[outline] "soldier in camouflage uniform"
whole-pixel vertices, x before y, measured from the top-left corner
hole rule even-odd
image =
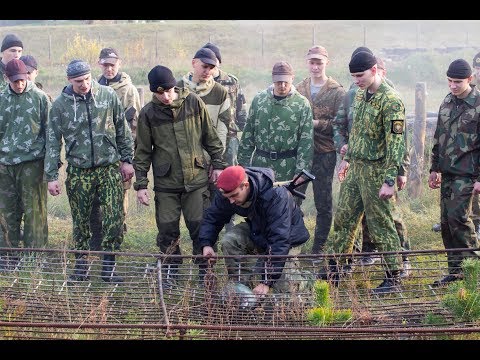
[[[404,135],[405,109],[403,102],[398,93],[384,82],[378,73],[375,56],[370,52],[360,51],[351,58],[349,65],[350,72],[355,82],[359,86],[353,102],[353,116],[355,120],[352,125],[347,151],[339,167],[338,174],[340,181],[344,181],[340,190],[337,212],[334,217],[334,236],[330,237],[328,249],[329,253],[352,253],[356,232],[364,213],[374,243],[379,251],[392,252],[400,251],[400,241],[394,225],[392,212],[394,205],[395,180],[405,152],[405,139]],[[400,290],[402,265],[399,254],[384,255],[386,276],[383,282],[372,291],[375,295]],[[340,269],[336,260],[330,260],[330,278],[336,286],[340,278]]]
[[[353,102],[358,86],[352,83],[333,122],[334,141],[337,152],[343,157],[348,149],[348,140],[353,121]],[[377,250],[374,245],[367,226],[365,215],[362,219],[362,226],[356,239],[354,246],[354,250],[360,252],[373,252]],[[397,206],[394,206],[393,214],[395,226],[400,240],[400,244],[403,250],[410,250],[410,243],[408,239],[406,226],[399,210]],[[403,190],[406,185],[408,171],[410,164],[410,154],[408,150],[407,132],[405,132],[405,153],[396,180],[398,190]],[[388,85],[394,88],[394,84],[386,78],[386,68],[382,59],[376,56],[377,64],[377,69],[380,76],[386,81]],[[403,269],[400,274],[401,277],[409,277],[411,265],[407,255],[402,255]],[[374,256],[369,256],[365,255],[360,260],[363,265],[371,265],[381,258]],[[369,48],[359,47],[352,54]],[[394,202],[396,204],[399,192],[395,191]]]
[[[313,113],[314,147],[312,173],[315,177],[312,183],[316,213],[315,234],[311,253],[321,253],[331,228],[333,213],[332,189],[334,172],[336,164],[336,154],[333,139],[332,122],[345,96],[345,88],[334,79],[326,74],[326,68],[329,63],[328,52],[323,46],[313,46],[307,51],[306,61],[310,76],[295,85],[297,91],[309,100]]]
[[[7,231],[0,240],[0,247],[19,247],[20,237],[20,224],[23,217],[24,223],[24,235],[23,239],[24,247],[46,247],[48,238],[47,209],[47,185],[43,177],[46,138],[45,133],[51,104],[44,92],[40,90],[31,82],[27,80],[27,68],[21,60],[13,59],[7,64],[5,71],[8,84],[0,93],[0,168],[0,216],[4,218]],[[5,266],[4,259],[0,259],[0,267]]]
[[[202,48],[197,51],[192,60],[192,70],[183,76],[177,83],[177,87],[186,87],[192,92],[198,95],[203,100],[206,105],[213,125],[217,131],[224,148],[223,155],[225,158],[225,152],[228,147],[228,130],[233,122],[230,99],[227,90],[213,79],[212,75],[218,61],[214,52],[208,48]],[[209,181],[210,198],[213,199],[216,188],[215,184]],[[208,167],[210,172],[212,169],[208,153],[204,152]]]
[[[130,127],[134,143],[135,138],[138,115],[141,109],[140,96],[136,86],[134,86],[130,77],[126,72],[120,72],[121,61],[118,51],[113,48],[104,48],[100,51],[98,63],[102,71],[102,75],[98,79],[99,84],[112,87],[119,97],[124,108],[126,119]],[[94,199],[90,221],[92,236],[90,242],[90,248],[93,250],[101,250],[102,234],[102,215],[98,193]],[[127,228],[126,221],[126,217],[128,209],[128,191],[132,185],[132,178],[130,180],[123,182],[124,194],[123,210],[124,216],[124,223],[123,227],[125,233]]]
[[[274,170],[276,181],[290,181],[304,169],[310,171],[312,163],[313,149],[313,116],[311,107],[308,99],[299,93],[293,84],[294,76],[294,71],[289,63],[283,61],[275,64],[272,71],[273,84],[255,96],[250,106],[246,124],[241,138],[238,155],[238,161],[241,166],[267,167]],[[305,181],[300,178],[297,183]]]
[[[225,152],[225,160],[228,165],[237,165],[238,161],[237,156],[239,144],[238,132],[243,131],[246,121],[247,116],[245,106],[246,101],[241,87],[238,78],[232,74],[227,73],[219,68],[221,62],[221,56],[220,49],[215,45],[209,42],[203,46],[210,49],[211,49],[215,54],[219,64],[214,68],[212,76],[213,76],[214,80],[224,86],[227,90],[230,101],[231,108],[230,108],[232,120],[229,127],[227,137],[227,148]],[[234,220],[235,216],[232,216],[229,223],[225,227],[226,231],[230,231],[234,225]]]
[[[66,188],[72,214],[74,243],[77,250],[89,250],[90,230],[90,216],[95,193],[99,193],[103,216],[103,235],[102,250],[107,251],[118,251],[123,240],[123,182],[133,178],[134,170],[132,165],[133,151],[133,140],[120,99],[112,88],[99,84],[92,79],[90,65],[82,60],[72,60],[67,67],[67,78],[70,84],[64,88],[52,105],[47,133],[45,164],[45,175],[48,182],[48,190],[52,196],[60,195],[61,187],[58,180],[62,138],[65,145],[65,159],[68,163],[67,170]],[[103,258],[102,279],[107,282],[123,282],[122,278],[114,273],[115,254],[106,253]],[[88,265],[86,257],[83,253],[76,253],[76,260],[74,272],[70,277],[70,281],[84,281],[88,279]]]
[[[204,149],[209,154],[213,168],[211,183],[215,183],[218,175],[227,165],[223,160],[223,146],[213,126],[205,104],[198,96],[187,88],[176,87],[176,81],[170,69],[159,64],[147,74],[153,96],[151,101],[141,110],[138,122],[136,147],[134,161],[136,176],[134,186],[139,202],[149,206],[149,199],[147,187],[149,182],[147,174],[153,167],[155,199],[155,214],[158,231],[157,242],[161,253],[167,254],[181,255],[179,222],[182,214],[193,243],[193,255],[203,254],[198,239],[203,212],[210,203],[208,187],[209,175],[205,166]],[[174,280],[182,259],[178,258],[166,258],[162,266],[167,275],[165,279],[169,284]],[[206,263],[199,259],[201,280],[205,274]]]
[[[13,34],[7,34],[4,38],[2,42],[1,49],[2,56],[0,59],[0,90],[9,83],[5,77],[5,69],[8,62],[13,59],[18,59],[21,57],[23,50],[23,43],[17,35]]]
[[[239,143],[238,132],[244,131],[247,115],[245,106],[246,102],[244,94],[237,77],[220,69],[221,59],[221,54],[219,48],[215,45],[209,42],[203,46],[210,49],[215,53],[215,54],[219,63],[214,69],[212,75],[215,81],[224,86],[227,90],[231,105],[232,121],[228,130],[227,139],[228,146],[226,150],[226,161],[228,165],[238,165],[237,156]]]
[[[38,63],[36,59],[31,55],[22,55],[20,58],[25,64],[27,68],[28,72],[27,76],[29,81],[33,82],[40,90],[44,91],[43,86],[40,82],[36,81],[39,72],[38,71]],[[49,98],[50,102],[54,102],[52,96],[48,93],[46,93],[47,97]]]
[[[430,175],[428,179],[428,186],[433,189],[441,188],[440,193],[441,233],[445,249],[466,248],[477,249],[479,245],[471,216],[473,194],[480,194],[480,169],[478,165],[480,161],[480,93],[476,86],[471,84],[473,77],[471,68],[468,62],[463,59],[457,59],[450,64],[446,74],[450,92],[439,107],[437,125],[434,135],[431,162]],[[480,255],[479,251],[447,253],[448,265],[448,275],[434,282],[432,286],[441,286],[463,278],[461,263],[465,258]]]

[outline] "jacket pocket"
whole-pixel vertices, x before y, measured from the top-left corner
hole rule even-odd
[[[156,166],[154,166],[152,165],[155,177],[163,177],[168,175],[170,171],[171,165],[170,163],[166,163]]]

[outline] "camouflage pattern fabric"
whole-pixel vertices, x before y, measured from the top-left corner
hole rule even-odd
[[[69,164],[67,168],[66,190],[70,205],[73,223],[73,238],[76,250],[89,250],[90,230],[90,216],[95,193],[98,192],[103,216],[102,229],[103,227],[103,234],[102,249],[106,251],[118,251],[123,240],[123,193],[122,180],[118,163],[107,166],[103,166],[86,169],[75,167]]]
[[[329,152],[334,151],[333,133],[332,122],[344,99],[345,93],[345,89],[336,80],[329,76],[327,80],[318,93],[313,98],[310,90],[311,78],[309,77],[295,85],[297,91],[308,99],[312,108],[313,115],[313,119],[319,120],[319,124],[314,129],[314,154]]]
[[[443,242],[445,249],[464,248],[478,248],[479,244],[471,217],[468,216],[471,210],[472,193],[474,180],[468,177],[454,177],[442,176],[440,205],[441,209],[441,231]],[[480,256],[480,251],[470,252],[447,253],[449,274],[462,273],[461,263],[465,258],[473,256]]]
[[[20,226],[22,219],[24,223],[23,228],[24,231],[23,242],[24,247],[46,247],[48,239],[47,206],[47,184],[43,178],[44,159],[25,162],[16,165],[7,165],[0,164],[0,215],[6,220],[9,244],[7,242],[4,236],[0,236],[0,247],[19,247],[20,239]]]
[[[155,192],[155,216],[158,232],[156,242],[162,254],[181,255],[180,242],[180,221],[182,214],[190,236],[192,240],[193,249],[192,251],[193,255],[198,255],[202,254],[202,249],[198,241],[200,225],[203,216],[203,212],[210,204],[208,187],[206,185],[193,191],[187,192]],[[177,263],[181,262],[181,258],[166,259],[166,263]]]
[[[305,290],[314,283],[314,276],[310,273],[303,270],[298,259],[293,257],[286,260],[281,276],[272,286],[272,291],[282,293],[294,293]],[[226,256],[241,255],[265,255],[265,253],[258,249],[250,238],[250,228],[247,222],[241,222],[233,227],[230,231],[225,233],[221,242],[222,253]],[[264,261],[258,261],[254,258],[247,258],[240,260],[233,257],[225,258],[225,262],[230,279],[236,281],[240,282],[252,288],[256,286],[262,279],[262,267],[265,266]],[[296,255],[300,254],[301,246],[291,247],[287,255]]]
[[[219,74],[214,80],[226,88],[230,101],[231,109],[231,118],[232,120],[229,127],[227,137],[228,137],[226,153],[225,159],[228,165],[237,165],[238,163],[237,159],[238,145],[239,145],[238,132],[243,130],[245,126],[247,115],[245,106],[246,100],[239,82],[238,78],[231,74],[229,74],[218,68]]]
[[[65,159],[71,165],[81,168],[104,167],[121,161],[132,162],[133,154],[133,140],[131,131],[126,120],[124,110],[120,100],[113,89],[107,86],[103,86],[92,80],[92,88],[90,93],[85,96],[74,95],[71,85],[66,86],[53,103],[48,123],[45,162],[45,175],[48,181],[58,180],[58,166],[60,162],[60,152],[62,145],[62,136],[65,143]]]
[[[238,154],[238,163],[243,166],[266,167],[274,170],[276,181],[287,181],[292,179],[304,169],[310,171],[312,163],[313,151],[313,118],[311,106],[307,99],[296,90],[293,85],[290,94],[284,99],[276,100],[273,95],[273,85],[255,96],[249,109],[249,113],[240,143]],[[287,151],[296,151],[296,156],[274,159],[257,153],[255,149],[271,152],[281,153]]]
[[[5,87],[0,93],[0,163],[6,165],[16,165],[22,162],[43,159],[45,155],[46,129],[48,121],[50,109],[50,103],[46,94],[35,86],[32,82],[28,81],[25,90],[21,94],[17,94],[12,91],[9,86]]]
[[[442,173],[442,175],[459,176],[467,176],[480,181],[480,169],[478,165],[480,161],[480,115],[480,93],[475,85],[473,89],[465,99],[458,99],[450,93],[445,98],[439,109],[436,129],[434,133],[430,171],[434,171]]]
[[[384,179],[395,180],[398,174],[398,170],[401,165],[405,152],[405,138],[404,134],[405,124],[405,107],[398,93],[383,81],[377,90],[370,99],[366,102],[366,90],[359,89],[356,93],[353,105],[353,117],[354,119],[348,144],[348,150],[343,159],[349,162],[358,159],[373,161],[383,159],[385,167],[384,172]]]
[[[351,164],[345,180],[341,184],[337,208],[334,218],[334,235],[329,238],[325,247],[328,253],[352,253],[357,230],[365,213],[368,227],[376,248],[380,251],[401,251],[399,238],[393,220],[394,202],[393,198],[386,200],[379,198],[378,193],[385,179],[385,160],[372,161],[368,160],[355,160]],[[389,271],[401,270],[401,264],[399,256],[395,255],[384,256],[386,265]]]
[[[400,245],[403,251],[407,251],[411,249],[406,226],[397,205],[398,194],[396,191],[393,200],[393,209],[392,213],[395,226],[398,235],[400,240]],[[364,216],[362,220],[360,235],[361,236],[357,236],[355,243],[355,249],[359,251],[368,252],[372,252],[376,250],[376,248],[372,238],[369,232],[367,223],[366,222],[366,217]]]
[[[476,86],[472,86],[472,90],[465,99],[459,99],[450,92],[445,98],[439,108],[437,124],[433,141],[430,172],[434,171],[442,174],[442,181],[440,190],[441,196],[441,231],[445,249],[456,248],[478,248],[478,243],[473,223],[471,218],[473,197],[472,192],[474,182],[480,180],[480,171],[478,166],[480,159],[480,92]],[[450,273],[461,272],[459,266],[461,259],[469,255],[466,253],[448,254]]]

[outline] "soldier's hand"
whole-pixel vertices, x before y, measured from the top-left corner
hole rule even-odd
[[[405,188],[407,180],[407,178],[406,176],[402,176],[398,175],[396,179],[397,180],[397,184],[398,190],[403,190]]]
[[[148,190],[146,189],[141,189],[137,191],[137,198],[140,203],[144,205],[149,206],[149,197]]]
[[[394,186],[389,186],[388,184],[384,183],[383,182],[382,186],[379,191],[379,198],[382,199],[387,199],[391,198],[394,194],[395,188]]]
[[[342,146],[340,150],[340,155],[343,156],[345,155],[348,149],[348,144],[346,144]]]
[[[476,181],[474,184],[473,193],[475,195],[480,193],[480,182]]]
[[[125,182],[131,179],[133,176],[135,172],[135,171],[132,164],[125,162],[121,162],[120,170],[122,177],[122,181]]]
[[[216,254],[214,250],[211,246],[204,246],[202,250],[202,252],[203,256],[207,258],[209,263],[211,264],[215,263],[216,259]]]
[[[266,295],[269,291],[270,287],[267,285],[263,283],[259,283],[253,290],[253,293],[258,296],[262,297]]]
[[[210,178],[210,182],[216,184],[218,177],[222,171],[221,169],[213,169],[211,172]]]
[[[343,160],[342,161],[339,166],[338,173],[338,178],[340,182],[343,182],[345,179],[350,165],[347,161]]]
[[[441,181],[441,173],[438,173],[434,171],[432,171],[429,176],[428,180],[428,184],[431,189],[436,189],[440,187]]]
[[[48,189],[49,193],[53,196],[57,196],[57,195],[61,194],[61,188],[58,180],[56,180],[48,182]]]

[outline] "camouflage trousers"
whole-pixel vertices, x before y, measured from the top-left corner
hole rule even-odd
[[[156,241],[161,253],[172,255],[181,255],[180,242],[180,220],[182,214],[192,242],[192,251],[193,255],[203,254],[198,241],[201,221],[203,217],[203,212],[210,205],[209,191],[207,185],[189,192],[155,192],[155,216],[158,232]],[[181,258],[173,258],[165,260],[167,264],[181,263]]]
[[[443,242],[445,249],[464,248],[478,248],[479,246],[471,215],[472,203],[474,197],[472,193],[474,181],[470,178],[466,177],[449,177],[443,176],[441,186],[441,198],[440,202],[441,218],[441,231]],[[449,274],[453,274],[462,272],[460,265],[464,258],[472,256],[480,256],[479,251],[473,252],[459,252],[447,254]]]
[[[372,161],[364,160],[353,160],[351,164],[347,175],[340,187],[339,199],[334,219],[334,235],[329,238],[326,248],[328,253],[352,253],[356,235],[364,214],[374,244],[380,252],[401,251],[399,238],[394,223],[393,213],[394,209],[394,199],[380,199],[378,195],[379,190],[384,182],[385,177],[384,173],[385,165],[383,160]],[[388,271],[396,271],[402,268],[399,254],[388,254],[383,257]]]
[[[314,281],[314,275],[302,269],[301,265],[297,257],[290,257],[285,262],[281,276],[273,285],[272,291],[282,293],[293,293],[305,290],[311,287]],[[233,229],[225,233],[222,239],[221,244],[222,251],[224,256],[247,255],[265,255],[265,252],[257,247],[250,238],[250,228],[247,222],[241,222],[233,227]],[[259,259],[252,257],[247,257],[240,259],[233,257],[226,257],[225,262],[230,279],[244,284],[251,287],[255,287],[259,282],[266,266],[265,262],[265,258]],[[294,256],[300,254],[301,246],[290,248],[288,255]],[[272,261],[285,261],[278,258]]]
[[[124,220],[123,211],[123,197],[124,193],[121,176],[118,163],[106,166],[84,169],[69,165],[67,168],[66,190],[70,205],[73,223],[73,238],[76,250],[89,250],[89,243],[91,235],[90,226],[90,217],[92,210],[94,198],[98,192],[98,195],[103,216],[102,221],[102,232],[103,238],[102,245],[102,249],[106,251],[118,251],[123,240],[123,224]]]
[[[227,143],[228,143],[225,154],[225,160],[229,166],[234,165],[238,165],[237,156],[239,145],[239,140],[236,134],[232,135],[229,134]]]
[[[410,249],[410,243],[407,236],[407,229],[400,212],[396,204],[398,200],[398,193],[396,190],[393,199],[393,210],[392,214],[396,230],[400,240],[400,245],[402,249],[406,251]],[[366,216],[364,216],[361,223],[361,228],[357,237],[356,237],[354,249],[359,252],[372,252],[376,250],[376,248],[373,242],[369,232],[368,227],[366,220]],[[408,258],[404,256],[404,261]]]
[[[316,220],[313,245],[311,251],[313,253],[322,253],[325,242],[326,242],[332,225],[333,211],[332,188],[334,173],[336,165],[336,151],[331,152],[315,154],[313,159],[312,172],[316,179],[312,181],[313,187],[314,202],[316,209]]]
[[[48,239],[47,204],[47,182],[43,180],[44,168],[44,159],[33,161],[25,162],[15,165],[0,165],[0,215],[5,222],[7,234],[0,230],[0,247],[19,247],[20,240],[20,226],[23,218],[24,228],[23,243],[24,247],[46,247]]]
[[[95,195],[94,200],[92,206],[92,211],[90,217],[90,226],[91,236],[89,245],[91,250],[98,251],[103,250],[101,245],[103,237],[102,232],[102,217],[103,219],[100,201],[98,191]],[[126,218],[128,211],[129,202],[128,197],[128,191],[132,185],[132,179],[129,180],[123,183],[124,194],[123,203],[124,229],[126,225]]]

